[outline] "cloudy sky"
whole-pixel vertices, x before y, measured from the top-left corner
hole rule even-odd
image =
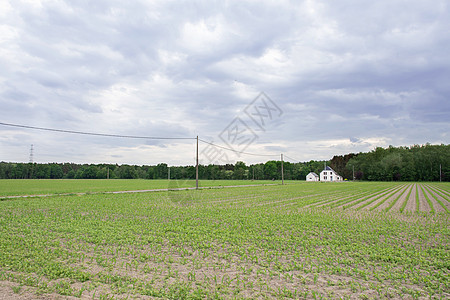
[[[277,159],[282,152],[291,160],[331,159],[333,155],[372,150],[376,146],[450,143],[450,5],[447,0],[311,1],[166,1],[134,0],[130,1],[102,0],[89,1],[49,0],[0,0],[0,122],[4,123],[74,131],[148,137],[194,137],[225,147],[257,155],[239,154],[200,142],[200,160],[204,163],[241,160],[251,163]],[[164,161],[170,165],[193,165],[195,156],[195,140],[131,139],[58,133],[0,125],[0,161],[28,162],[32,143],[35,162],[52,162],[154,164]]]

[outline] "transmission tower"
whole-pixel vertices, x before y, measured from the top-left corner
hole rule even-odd
[[[33,145],[32,143],[30,149],[29,162],[32,163],[34,162],[34,156],[33,152],[34,150]]]

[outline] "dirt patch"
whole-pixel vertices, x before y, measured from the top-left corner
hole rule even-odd
[[[36,293],[37,289],[32,287],[24,286],[19,285],[19,284],[7,281],[0,281],[0,300],[49,300],[47,299],[55,300],[59,300],[68,299],[72,300],[79,299],[90,299],[92,298],[84,297],[78,298],[70,296],[65,296],[54,294],[47,294],[39,295]]]

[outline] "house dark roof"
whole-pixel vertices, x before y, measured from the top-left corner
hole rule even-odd
[[[318,177],[320,176],[315,173],[316,172],[311,172],[307,175],[311,174],[316,177]]]
[[[327,166],[326,166],[324,170],[325,171],[334,171],[331,167]]]

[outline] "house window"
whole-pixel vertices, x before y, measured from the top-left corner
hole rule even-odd
[[[324,172],[324,175],[327,175],[327,172]]]
[[[327,180],[327,176],[324,176],[324,180]]]

